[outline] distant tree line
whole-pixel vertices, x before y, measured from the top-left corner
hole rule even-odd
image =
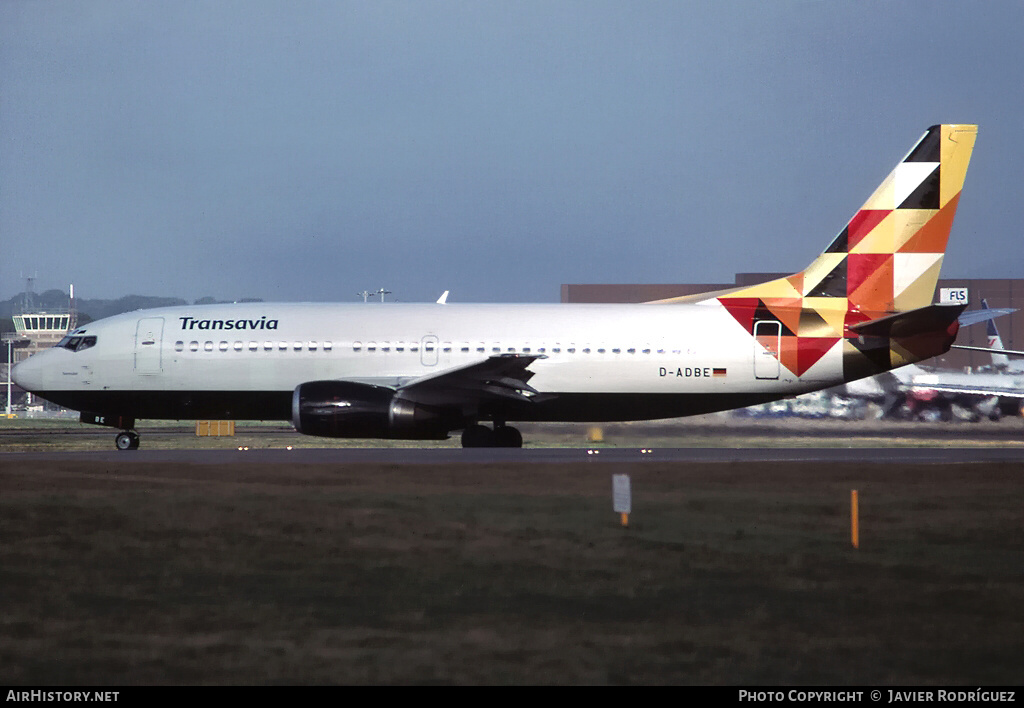
[[[115,299],[78,299],[76,303],[79,315],[78,320],[79,325],[100,319],[135,310],[162,307],[189,305],[188,301],[178,298],[130,295]],[[65,311],[69,304],[69,296],[65,290],[52,289],[32,295],[33,309],[43,311]],[[21,293],[5,301],[0,301],[0,332],[9,332],[14,331],[12,316],[22,310],[25,294]],[[245,298],[234,301],[225,301],[206,296],[191,303],[197,305],[217,304],[231,302],[262,302],[261,298]]]

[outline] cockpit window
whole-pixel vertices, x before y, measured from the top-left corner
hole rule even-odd
[[[65,348],[74,351],[81,351],[95,346],[97,342],[97,336],[78,336],[68,335],[61,340],[56,346],[60,348]]]

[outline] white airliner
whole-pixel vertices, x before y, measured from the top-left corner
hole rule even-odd
[[[442,439],[461,429],[463,447],[523,445],[513,421],[622,421],[684,416],[753,405],[840,384],[945,353],[955,340],[962,305],[931,304],[977,129],[974,125],[942,125],[929,128],[828,247],[804,272],[751,287],[637,305],[278,304],[207,305],[138,311],[93,322],[70,333],[59,345],[16,366],[12,376],[20,386],[53,402],[82,412],[82,421],[119,428],[117,448],[138,448],[135,419],[241,419],[290,420],[302,434],[338,437]]]

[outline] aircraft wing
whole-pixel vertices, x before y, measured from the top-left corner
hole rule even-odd
[[[966,345],[951,345],[951,348],[965,350],[982,352],[1007,356],[1024,356],[1024,351],[1014,350],[1008,350],[1000,348],[982,347],[978,347]]]
[[[539,400],[543,395],[527,383],[534,373],[527,368],[537,359],[546,358],[546,355],[502,354],[463,366],[452,368],[405,382],[396,389],[403,399],[428,404],[471,404],[486,401],[505,400],[522,401]]]
[[[1009,398],[1024,398],[1024,388],[1009,386],[981,385],[972,385],[968,383],[946,383],[940,382],[932,383],[916,382],[907,387],[911,389],[928,390],[943,393],[984,396],[988,397],[995,396]]]

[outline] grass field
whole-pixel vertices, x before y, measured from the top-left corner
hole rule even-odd
[[[764,463],[759,465],[590,462],[558,465],[297,465],[292,467],[17,462],[14,455],[0,462],[0,684],[530,683],[827,684],[1020,684],[1024,651],[1024,489],[1021,465],[875,466]],[[611,473],[630,472],[635,494],[629,528],[622,528],[610,505]],[[849,545],[849,489],[861,493],[861,549]]]

